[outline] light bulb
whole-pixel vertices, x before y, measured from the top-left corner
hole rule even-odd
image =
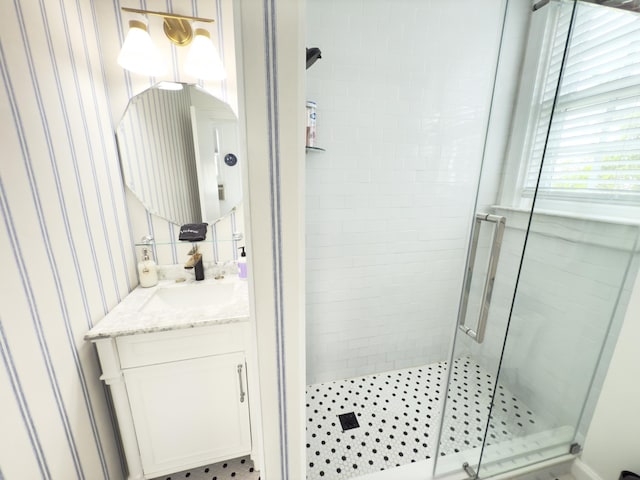
[[[185,63],[184,70],[189,75],[200,79],[209,80],[222,80],[227,77],[225,70],[217,50],[211,41],[209,32],[205,29],[199,28],[195,28],[195,37],[190,47]]]
[[[157,88],[164,90],[177,91],[178,91],[183,89],[183,84],[181,83],[165,81],[164,81],[157,83]]]
[[[128,23],[130,28],[117,59],[119,65],[128,70],[139,74],[151,76],[160,76],[166,73],[167,69],[166,65],[158,49],[157,49],[147,31],[147,26],[143,21],[137,20],[132,20]]]

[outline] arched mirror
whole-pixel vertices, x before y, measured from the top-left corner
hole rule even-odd
[[[242,201],[242,186],[240,166],[240,147],[237,117],[229,105],[213,96],[198,86],[178,83],[156,85],[132,98],[117,128],[116,134],[125,184],[142,203],[149,212],[177,224],[206,222],[211,223],[226,215]]]

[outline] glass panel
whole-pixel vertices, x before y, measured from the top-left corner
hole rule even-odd
[[[505,262],[499,262],[483,343],[478,343],[475,339],[483,333],[479,324],[485,304],[485,288],[488,278],[491,254],[498,255],[492,248],[496,233],[496,225],[490,222],[482,221],[475,224],[478,234],[477,244],[469,288],[466,312],[456,340],[453,354],[451,374],[439,447],[436,472],[440,474],[460,470],[463,463],[478,464],[487,426],[489,409],[494,390],[495,380],[505,327],[497,318],[506,318],[513,289],[513,282],[503,282]],[[468,329],[472,330],[468,334],[462,333]]]
[[[633,258],[638,246],[638,227],[605,221],[565,217],[534,211],[529,232],[501,367],[487,443],[482,459],[481,476],[485,477],[568,453],[573,442],[581,443],[579,426],[587,427],[589,420],[585,407],[606,340],[614,341],[626,306],[625,285],[636,277],[637,263]],[[508,416],[507,422],[512,428],[502,431],[500,416]]]
[[[626,308],[630,291],[638,270],[639,227],[636,220],[626,220],[622,215],[638,218],[640,200],[626,200],[624,210],[615,202],[587,189],[577,205],[574,198],[552,203],[536,198],[533,214],[511,211],[512,222],[507,224],[504,248],[509,248],[509,233],[517,222],[530,222],[502,359],[486,442],[479,471],[480,477],[487,477],[562,455],[578,448],[583,441]],[[545,148],[547,154],[552,150],[555,156],[553,163],[543,159],[539,177],[544,178],[563,161],[562,148],[576,139],[566,122],[571,113],[580,117],[585,106],[598,103],[613,111],[620,100],[619,88],[607,98],[606,87],[613,84],[608,76],[601,81],[593,75],[593,69],[576,44],[597,37],[598,25],[621,21],[632,31],[640,31],[640,16],[634,13],[578,2],[575,11],[575,19],[565,61],[566,65],[557,95],[550,131],[555,143]],[[629,129],[627,124],[605,125],[597,119],[590,122],[590,127],[604,138],[616,135],[618,130]],[[584,87],[580,87],[581,103],[574,109],[566,107],[568,100],[564,95],[576,95],[576,79],[581,77]],[[625,135],[619,150],[631,150],[638,140],[638,135]],[[633,68],[640,66],[640,48],[625,51],[625,58],[638,58]],[[588,99],[589,89],[597,92],[598,99]],[[510,428],[502,429],[504,415]],[[583,212],[597,209],[599,216]],[[630,116],[626,122],[633,123],[637,117]]]
[[[484,292],[489,275],[487,267],[492,251],[494,224],[485,222],[475,223],[478,232],[476,244],[474,231],[471,238],[466,281],[468,296],[463,292],[459,317],[460,324],[452,351],[451,366],[438,451],[434,472],[438,476],[463,471],[464,463],[478,471],[485,443],[494,445],[521,435],[532,425],[538,425],[537,416],[526,404],[526,397],[512,391],[509,385],[497,381],[513,300],[526,241],[532,206],[511,201],[508,208],[496,207],[505,200],[490,194],[497,173],[492,166],[496,157],[504,162],[504,182],[519,182],[523,174],[509,171],[515,164],[518,171],[523,159],[542,154],[544,150],[535,151],[535,141],[526,131],[526,126],[535,120],[537,129],[548,129],[551,121],[552,108],[531,108],[532,104],[554,101],[561,69],[552,68],[555,63],[552,47],[566,44],[574,2],[554,2],[536,11],[526,10],[517,2],[507,2],[501,52],[497,72],[492,114],[489,122],[476,210],[507,219],[500,249],[493,249],[494,255],[499,255],[483,340],[478,343],[476,330],[486,298]],[[507,133],[511,138],[503,159],[502,152],[491,149],[497,135],[504,134],[504,119],[499,108],[509,72],[514,63],[522,64],[522,77],[513,118],[513,130]],[[530,31],[521,50],[514,52],[513,39],[528,22]],[[518,191],[517,185],[502,185],[503,193]],[[535,88],[540,78],[545,79],[545,89]],[[526,424],[517,416],[523,411]],[[463,333],[471,328],[471,335]]]

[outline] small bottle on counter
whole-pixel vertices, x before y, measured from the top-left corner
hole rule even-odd
[[[240,257],[238,260],[238,277],[241,279],[246,279],[247,277],[247,269],[246,256],[245,247],[244,246],[239,248],[241,251]]]
[[[154,286],[158,284],[158,277],[157,266],[155,262],[151,259],[149,253],[148,248],[144,247],[143,250],[143,254],[142,261],[139,262],[137,266],[138,270],[140,286],[145,288]]]

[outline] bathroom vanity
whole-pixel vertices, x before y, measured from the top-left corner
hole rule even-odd
[[[255,453],[252,443],[247,366],[251,365],[247,284],[232,274],[225,279],[179,283],[163,281],[153,288],[137,288],[84,337],[96,345],[102,369],[101,379],[110,387],[128,467],[130,480],[148,479],[198,466]]]

